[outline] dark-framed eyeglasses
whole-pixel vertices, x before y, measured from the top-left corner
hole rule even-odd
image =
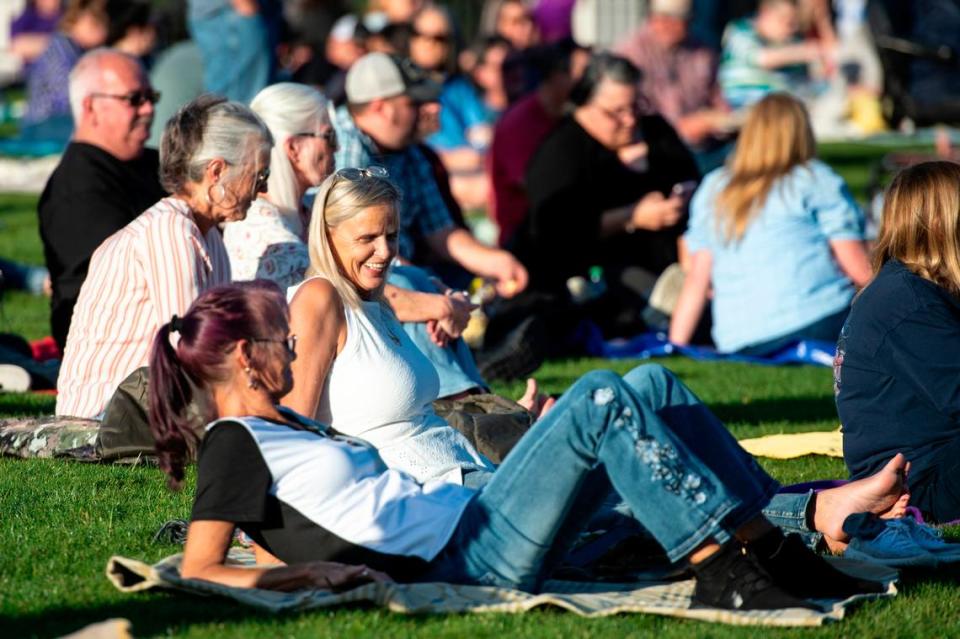
[[[262,338],[250,338],[250,342],[258,342],[279,343],[284,344],[287,350],[291,354],[295,354],[298,337],[293,334],[282,339]]]
[[[442,34],[438,33],[426,33],[415,29],[412,34],[415,37],[421,38],[430,41],[439,45],[445,45],[450,43],[450,35],[445,33]]]
[[[337,170],[335,175],[354,182],[360,181],[364,178],[389,178],[389,173],[387,169],[381,166],[374,165],[364,168],[345,168]]]
[[[324,131],[320,132],[303,132],[295,134],[294,137],[307,137],[321,139],[325,141],[330,147],[334,149],[338,148],[338,140],[336,131],[332,126]]]
[[[132,108],[138,108],[148,102],[152,105],[156,104],[161,98],[161,92],[150,89],[141,89],[127,94],[116,94],[96,92],[88,94],[93,98],[105,98],[126,101]]]

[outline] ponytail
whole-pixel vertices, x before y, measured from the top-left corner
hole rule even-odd
[[[180,490],[183,481],[185,460],[195,452],[199,437],[194,427],[194,421],[188,417],[187,410],[193,400],[193,387],[170,341],[172,324],[178,320],[175,315],[174,320],[162,326],[154,341],[149,363],[149,422],[159,460],[160,467],[169,477],[168,483],[171,489]]]

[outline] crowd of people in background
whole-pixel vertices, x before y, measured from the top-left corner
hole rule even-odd
[[[262,0],[27,0],[13,24],[0,71],[26,90],[20,135],[35,140],[63,139],[64,151],[38,202],[39,225],[49,277],[52,335],[61,355],[56,414],[100,419],[117,388],[138,373],[149,378],[149,424],[162,470],[179,486],[185,461],[199,453],[198,490],[182,574],[232,585],[282,588],[375,580],[435,580],[536,589],[562,558],[573,533],[606,517],[656,540],[668,560],[692,565],[698,603],[725,609],[811,606],[804,599],[881,592],[884,585],[841,575],[782,530],[819,534],[832,550],[844,546],[843,518],[853,512],[899,517],[910,497],[903,478],[910,462],[915,502],[935,522],[960,517],[954,460],[960,271],[956,221],[960,171],[948,162],[907,168],[889,189],[877,245],[842,178],[816,157],[817,138],[876,130],[883,75],[869,33],[865,0],[649,0],[642,23],[623,27],[616,41],[600,42],[595,19],[600,0],[485,1],[476,34],[466,33],[451,7],[426,0],[379,0],[359,14],[338,2]],[[801,340],[839,341],[834,376],[852,483],[840,491],[786,497],[695,396],[665,368],[641,367],[624,376],[590,372],[558,400],[542,397],[533,380],[517,402],[490,394],[489,379],[526,377],[549,356],[583,352],[584,326],[608,338],[658,332],[675,345],[712,344],[719,353],[766,358]],[[509,423],[492,455],[450,415],[486,412],[493,405]],[[222,563],[236,526],[251,536],[259,559],[290,566],[239,571]],[[960,18],[960,3],[943,0],[938,16]]]

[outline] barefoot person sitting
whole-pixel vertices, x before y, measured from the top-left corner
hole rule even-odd
[[[183,482],[185,454],[199,447],[197,488],[180,575],[234,586],[282,589],[347,587],[368,580],[421,581],[500,586],[536,592],[604,495],[615,490],[671,560],[689,562],[696,577],[694,600],[701,605],[737,610],[815,607],[805,598],[838,597],[883,590],[883,585],[840,574],[793,536],[784,537],[760,512],[778,487],[679,380],[660,366],[643,366],[622,377],[605,370],[583,376],[528,433],[480,491],[435,479],[421,483],[401,471],[387,468],[374,448],[276,404],[292,388],[297,339],[290,332],[284,298],[272,284],[226,286],[203,293],[185,314],[160,327],[151,355],[150,420],[161,466],[175,487]],[[286,566],[247,568],[224,565],[226,554],[237,526]],[[194,402],[209,409],[205,436],[189,425],[187,406]],[[349,562],[353,568],[326,562]]]

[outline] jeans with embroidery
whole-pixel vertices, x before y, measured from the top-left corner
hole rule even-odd
[[[671,373],[659,365],[643,365],[622,378],[610,371],[595,371],[582,376],[514,448],[492,478],[468,506],[449,543],[421,578],[425,580],[496,585],[536,591],[590,517],[606,502],[611,490],[619,494],[638,523],[660,544],[671,561],[680,561],[708,539],[723,543],[731,538],[735,530],[761,513],[779,487],[737,443],[718,419]]]

